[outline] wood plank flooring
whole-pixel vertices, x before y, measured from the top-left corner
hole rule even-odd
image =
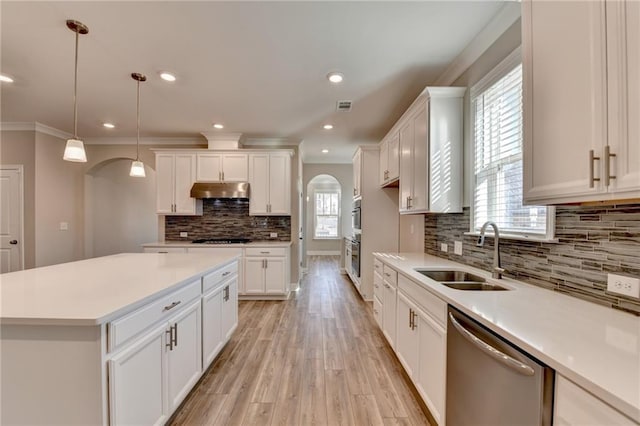
[[[173,418],[171,425],[428,425],[428,421],[415,397],[398,361],[375,323],[370,305],[364,302],[348,279],[339,274],[337,257],[317,256],[309,258],[309,271],[301,284],[301,289],[286,301],[246,301],[239,304],[239,325],[233,337]]]

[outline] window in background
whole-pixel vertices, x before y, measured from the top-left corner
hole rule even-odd
[[[315,192],[314,239],[330,239],[339,238],[338,231],[339,223],[340,201],[340,193],[336,191]]]
[[[552,239],[553,226],[552,209],[541,206],[522,206],[523,168],[522,145],[523,130],[522,107],[522,67],[519,48],[470,90],[473,132],[474,161],[473,202],[471,226],[471,232],[477,232],[486,221],[493,221],[498,225],[501,234],[542,239]]]

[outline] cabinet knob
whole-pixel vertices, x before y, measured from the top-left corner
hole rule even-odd
[[[14,239],[15,240],[11,240],[9,243],[9,244],[14,245],[18,244],[18,241]]]

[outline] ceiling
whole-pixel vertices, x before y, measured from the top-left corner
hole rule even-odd
[[[56,2],[2,1],[0,6],[1,32],[1,72],[13,76],[15,83],[1,85],[1,122],[36,122],[73,133],[73,92],[74,34],[65,26],[65,19],[76,19],[89,26],[89,34],[79,38],[78,135],[89,143],[106,138],[130,138],[136,136],[136,82],[129,77],[133,71],[148,75],[148,81],[141,84],[141,136],[148,142],[160,138],[197,138],[203,143],[207,142],[200,133],[213,131],[212,123],[224,123],[224,132],[239,132],[251,140],[266,139],[295,144],[303,141],[303,159],[308,163],[349,162],[357,145],[378,142],[427,84],[432,84],[503,6],[503,1],[347,2],[268,2],[146,1],[136,2],[90,1]],[[340,85],[330,84],[325,76],[331,71],[339,71],[346,77]],[[352,112],[335,112],[337,100],[353,100]],[[169,84],[159,78],[159,72],[166,70],[176,73],[177,81]],[[109,130],[101,126],[104,121],[113,122],[117,128]],[[325,123],[333,123],[333,130],[323,130]]]

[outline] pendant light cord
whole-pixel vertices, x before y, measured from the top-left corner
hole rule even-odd
[[[136,154],[136,161],[140,160],[139,159],[139,149],[140,117],[140,80],[138,80],[137,83],[137,133]]]
[[[76,30],[75,41],[75,62],[74,85],[74,139],[78,139],[77,132],[77,90],[78,58],[79,38],[79,34]]]

